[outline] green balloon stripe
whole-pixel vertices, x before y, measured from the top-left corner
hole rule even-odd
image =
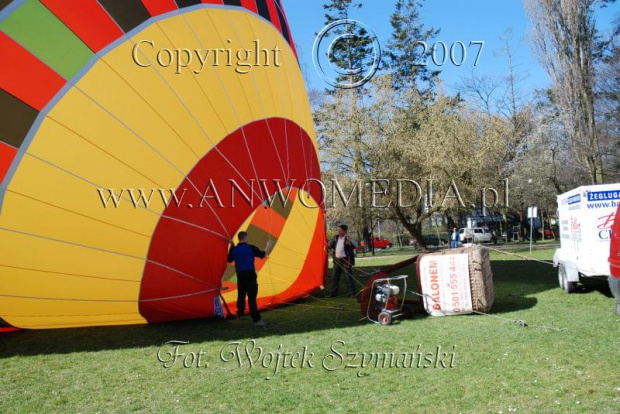
[[[0,23],[0,29],[67,80],[73,78],[92,57],[93,53],[71,30],[42,4],[37,0],[28,0]]]

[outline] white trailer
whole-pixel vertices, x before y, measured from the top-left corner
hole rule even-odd
[[[558,215],[561,247],[554,254],[554,265],[559,268],[558,273],[559,285],[568,293],[574,292],[578,282],[582,281],[586,278],[601,279],[607,281],[610,274],[609,256],[612,227],[617,207],[620,202],[620,183],[603,185],[583,186],[558,196]]]

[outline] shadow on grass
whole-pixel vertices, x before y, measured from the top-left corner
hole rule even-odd
[[[261,311],[263,318],[271,324],[266,328],[258,328],[254,326],[250,317],[246,316],[241,320],[210,318],[141,325],[35,330],[23,330],[5,333],[0,333],[0,360],[11,357],[56,354],[64,354],[161,346],[169,341],[175,340],[196,343],[216,341],[231,341],[247,339],[255,339],[363,325],[358,302],[350,297],[323,299],[323,293],[318,292],[316,298],[308,298],[292,304],[269,310]]]
[[[606,280],[599,280],[595,281],[591,281],[587,283],[577,286],[575,294],[588,294],[595,291],[603,295],[608,298],[612,298],[614,297],[610,289],[609,284]]]
[[[492,313],[497,314],[513,312],[534,308],[538,302],[536,294],[557,288],[557,270],[551,266],[547,264],[537,262],[520,260],[502,260],[492,262],[492,268],[494,276],[495,300]]]
[[[263,312],[263,317],[272,323],[268,329],[256,329],[249,318],[239,321],[210,319],[182,321],[158,324],[31,331],[27,330],[0,334],[0,359],[16,356],[62,354],[159,346],[171,340],[179,340],[197,343],[208,341],[231,341],[250,338],[257,339],[272,336],[325,331],[368,324],[363,318],[359,304],[352,298],[342,298],[324,299],[324,292],[317,292],[314,296],[291,305]],[[492,261],[496,297],[492,313],[497,314],[512,312],[533,308],[538,302],[535,294],[557,288],[556,268],[533,261]],[[362,271],[371,272],[375,269],[361,267]],[[359,276],[358,283],[364,283],[366,279]],[[345,287],[346,280],[341,280],[341,290]],[[331,286],[331,273],[326,286]],[[426,316],[417,314],[415,320]]]

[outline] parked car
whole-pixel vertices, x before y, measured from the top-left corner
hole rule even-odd
[[[496,237],[494,236],[492,232],[485,228],[477,227],[479,228],[463,228],[459,230],[459,238],[461,242],[466,243],[480,243],[491,242],[496,243],[497,241]]]
[[[558,239],[558,232],[556,228],[545,228],[544,235],[544,239]]]
[[[393,243],[389,239],[385,238],[374,237],[373,243],[375,249],[388,249],[392,247]],[[358,245],[356,249],[356,253],[365,253],[371,251],[371,246],[367,244],[363,239]]]
[[[503,230],[501,234],[501,239],[506,241],[507,232],[508,230],[508,238],[507,240],[510,241],[514,240],[518,241],[520,236],[520,226],[512,226],[511,228],[507,230]]]
[[[446,244],[448,240],[439,238],[437,235],[423,235],[422,238],[426,246],[442,246]]]
[[[373,241],[375,250],[376,249],[387,249],[392,248],[393,244],[389,239],[385,238],[380,238],[376,236],[375,236]]]

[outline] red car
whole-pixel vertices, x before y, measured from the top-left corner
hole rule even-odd
[[[554,229],[552,229],[546,228],[544,234],[544,239],[557,239],[557,231]]]
[[[393,244],[389,239],[385,238],[380,238],[376,236],[374,238],[374,248],[377,249],[385,249],[390,248],[394,245]]]

